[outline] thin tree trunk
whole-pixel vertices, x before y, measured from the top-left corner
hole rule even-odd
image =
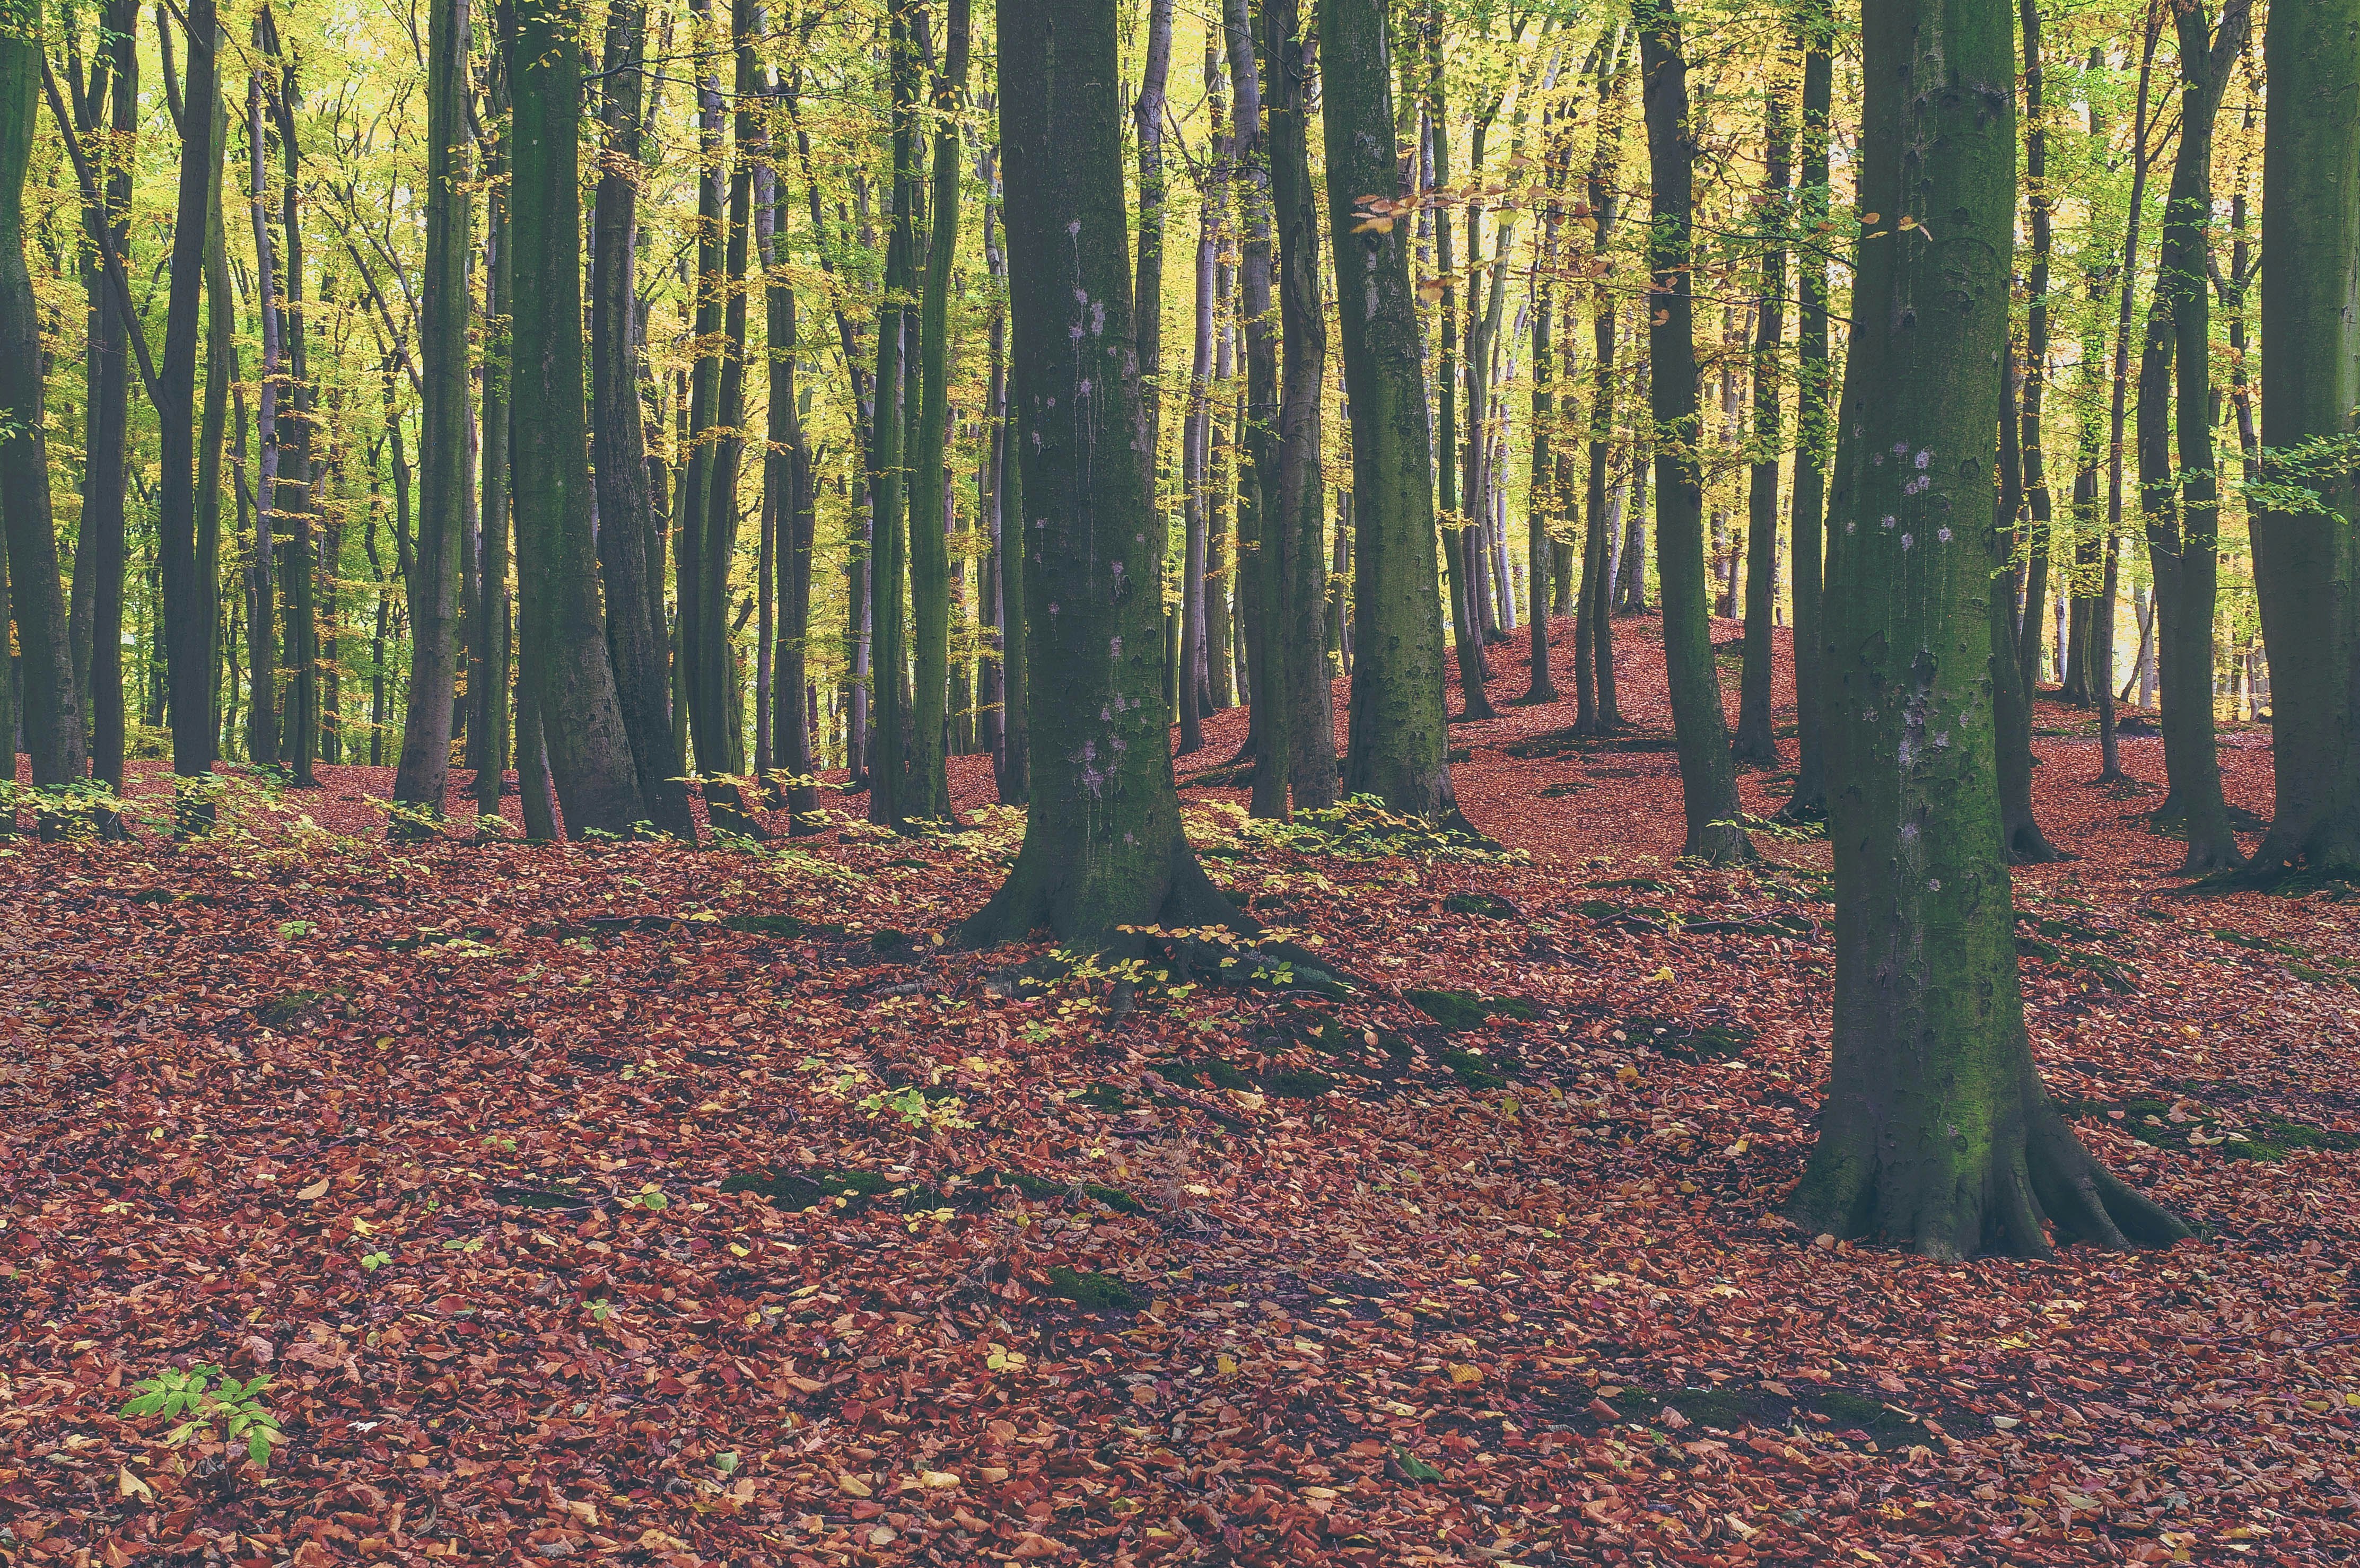
[[[1821,239],[1830,218],[1830,167],[1834,24],[1830,0],[1800,0],[1794,23],[1803,52],[1800,166],[1797,227],[1808,239],[1800,253],[1797,290],[1798,424],[1789,510],[1793,618],[1792,648],[1797,697],[1797,767],[1795,787],[1781,815],[1794,821],[1824,819],[1827,808],[1822,563],[1823,517],[1835,407],[1835,367],[1830,353],[1828,262]]]
[[[868,563],[871,653],[870,681],[872,712],[869,821],[898,829],[909,815],[906,751],[909,715],[902,700],[906,650],[903,597],[909,517],[904,506],[908,404],[916,383],[909,352],[919,329],[904,301],[913,294],[916,278],[916,105],[920,61],[907,0],[896,0],[890,13],[888,51],[892,99],[890,227],[884,272],[885,299],[878,311],[878,365],[869,474],[872,535]]]
[[[902,815],[935,821],[953,820],[945,753],[953,579],[943,520],[948,505],[944,458],[949,417],[948,378],[953,369],[948,310],[951,271],[958,237],[962,157],[956,113],[967,73],[969,21],[968,0],[948,0],[944,68],[931,84],[935,122],[926,256],[917,320],[918,417],[908,433],[909,549],[913,684],[912,741]]]
[[[2125,520],[2125,428],[2138,244],[2149,160],[2147,146],[2153,66],[2164,16],[2159,7],[2149,11],[2134,116],[2132,146],[2133,175],[2128,200],[2125,235],[2116,278],[2118,292],[2111,401],[2106,545],[2111,583]],[[2099,710],[2102,764],[2099,783],[2113,784],[2122,781],[2115,750],[2111,672],[2101,681],[2108,692]],[[2111,651],[2113,596],[2109,591],[2095,612],[2104,619],[2104,637]],[[2111,656],[2100,668],[2111,670]]]
[[[1739,717],[1732,739],[1733,756],[1740,761],[1775,768],[1782,761],[1772,715],[1773,643],[1777,575],[1780,455],[1784,441],[1780,356],[1783,350],[1788,256],[1786,235],[1792,226],[1791,134],[1786,98],[1793,80],[1788,56],[1783,54],[1768,85],[1764,133],[1766,171],[1757,214],[1760,229],[1760,280],[1751,366],[1753,409]]]
[[[1446,205],[1433,210],[1436,270],[1443,285],[1437,308],[1440,354],[1436,379],[1433,461],[1438,478],[1437,509],[1462,701],[1459,721],[1489,720],[1497,716],[1488,699],[1481,631],[1470,574],[1476,564],[1466,560],[1459,496],[1458,343],[1453,235],[1450,209]],[[1448,184],[1448,142],[1442,11],[1437,0],[1431,0],[1420,22],[1426,59],[1426,111],[1432,140],[1422,180],[1429,190]]]
[[[1650,324],[1651,403],[1656,442],[1657,531],[1666,669],[1682,777],[1686,820],[1683,855],[1718,865],[1751,859],[1754,853],[1743,828],[1710,638],[1702,517],[1702,472],[1691,293],[1692,180],[1697,150],[1679,25],[1667,0],[1635,0],[1642,53],[1652,199]]]
[[[467,331],[471,302],[467,274],[471,202],[463,184],[472,176],[467,114],[469,26],[468,0],[434,0],[429,7],[425,240],[420,294],[420,358],[422,375],[419,512],[409,590],[410,648],[409,694],[393,795],[415,813],[440,820],[443,811],[453,727],[454,681],[459,659],[456,615],[464,543],[466,429],[470,388]],[[396,814],[391,824],[397,837],[411,830],[418,818]]]

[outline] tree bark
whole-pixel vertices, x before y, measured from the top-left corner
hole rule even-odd
[[[471,202],[463,184],[472,176],[467,118],[469,0],[433,0],[428,15],[425,245],[420,285],[421,453],[417,526],[409,590],[410,644],[410,683],[393,797],[429,817],[441,819],[447,788],[458,655],[457,608],[464,542],[467,423],[470,391],[467,332],[471,303],[467,274]],[[398,814],[390,822],[395,837],[405,836],[412,821]]]
[[[1797,228],[1806,237],[1797,267],[1797,436],[1789,505],[1793,626],[1792,645],[1797,699],[1797,779],[1781,815],[1795,821],[1823,820],[1827,810],[1827,779],[1823,721],[1822,647],[1822,546],[1828,466],[1834,435],[1835,369],[1830,352],[1828,260],[1825,251],[1831,229],[1830,176],[1834,24],[1830,0],[1799,0],[1794,23],[1803,52]]]
[[[2225,0],[2217,33],[2207,27],[2206,7],[2195,5],[2175,11],[2182,85],[2179,141],[2158,249],[2157,294],[2150,309],[2139,377],[2138,426],[2141,496],[2156,590],[2158,648],[2162,678],[2162,726],[2169,789],[2157,820],[2184,823],[2189,848],[2181,870],[2191,875],[2236,868],[2244,864],[2222,792],[2212,709],[2212,654],[2218,574],[2218,481],[2213,469],[2208,259],[2212,211],[2211,151],[2217,110],[2247,29],[2248,0]]]
[[[935,116],[927,250],[919,303],[917,331],[919,403],[917,419],[908,433],[909,551],[912,623],[912,720],[903,815],[940,822],[953,820],[946,763],[952,574],[943,521],[946,501],[944,457],[949,416],[948,379],[952,367],[948,308],[952,265],[957,243],[962,158],[956,112],[967,72],[969,21],[967,0],[948,0],[944,67],[931,85]]]
[[[1344,786],[1346,793],[1377,795],[1392,811],[1439,822],[1459,821],[1448,768],[1441,598],[1436,577],[1437,517],[1420,327],[1410,272],[1411,221],[1391,210],[1361,209],[1361,198],[1374,194],[1394,204],[1408,199],[1396,150],[1384,0],[1320,0],[1323,123],[1342,363],[1351,425],[1354,512],[1353,664]]]
[[[1283,673],[1273,701],[1285,709],[1272,747],[1284,735],[1285,776],[1295,808],[1328,808],[1338,800],[1338,769],[1325,633],[1327,562],[1321,436],[1327,338],[1320,275],[1319,219],[1309,164],[1312,57],[1301,31],[1297,0],[1261,0],[1267,71],[1268,150],[1278,259],[1284,365],[1277,424],[1277,483],[1265,516],[1264,548],[1274,550],[1275,615],[1266,633],[1267,668]]]
[[[39,310],[24,253],[23,194],[40,96],[41,45],[38,33],[20,26],[0,32],[0,513],[5,528],[13,616],[23,665],[23,724],[36,787],[58,789],[79,784],[86,775],[88,754],[82,705],[75,681],[69,616],[60,573],[42,419],[43,368]],[[193,249],[202,246],[202,217],[199,209]]]
[[[1818,1141],[1787,1212],[1808,1231],[1889,1239],[1938,1258],[2049,1251],[2043,1225],[2107,1246],[2176,1240],[2186,1229],[2092,1159],[2043,1088],[2028,1048],[2017,975],[2010,877],[2000,851],[1992,722],[1991,558],[1978,536],[1994,514],[1993,443],[2007,314],[2014,178],[2012,16],[2005,0],[1896,0],[1867,12],[1861,205],[1880,217],[1861,244],[1845,418],[1859,422],[1864,462],[1840,466],[1830,517],[1841,525],[1827,583],[1831,796],[1838,935],[1832,1074]]]
[[[1783,54],[1769,83],[1765,120],[1765,176],[1758,207],[1760,278],[1751,368],[1753,409],[1739,713],[1732,746],[1736,760],[1774,768],[1782,761],[1772,716],[1773,637],[1777,577],[1780,458],[1784,439],[1779,360],[1783,348],[1788,256],[1786,234],[1792,226],[1792,147],[1787,106],[1791,67]]]
[[[884,296],[878,311],[878,364],[869,473],[872,526],[867,573],[870,617],[872,716],[869,763],[869,821],[899,829],[911,813],[906,774],[909,713],[903,700],[907,644],[903,591],[910,517],[905,506],[909,401],[916,387],[909,354],[919,330],[909,307],[916,284],[916,106],[920,61],[908,0],[895,0],[890,14],[888,50],[892,98],[890,225],[884,270]]]
[[[1716,865],[1752,860],[1754,853],[1743,828],[1710,631],[1704,554],[1702,471],[1691,287],[1693,168],[1697,154],[1678,20],[1668,0],[1634,0],[1640,33],[1652,200],[1650,324],[1651,401],[1656,445],[1656,529],[1666,659],[1684,792],[1686,833],[1682,855]]]
[[[532,690],[549,767],[568,833],[631,833],[647,815],[615,689],[598,593],[583,361],[578,132],[581,95],[580,15],[574,0],[519,0],[508,69],[514,97],[512,140],[514,279],[512,449],[514,507],[527,681]]]
[[[1118,20],[1114,0],[1001,0],[998,49],[1004,80],[1026,85],[1000,99],[1014,328],[1014,402],[1022,412],[1026,516],[1043,526],[1027,530],[1031,719],[1044,766],[1033,771],[1024,843],[1004,885],[959,933],[971,943],[1017,939],[1045,924],[1067,945],[1134,954],[1145,945],[1138,926],[1243,923],[1199,867],[1182,829],[1161,700],[1163,535],[1153,529],[1134,332],[1116,65]]]
[[[1439,343],[1431,442],[1439,483],[1436,499],[1461,695],[1460,723],[1496,718],[1486,690],[1488,672],[1471,573],[1479,564],[1467,560],[1459,506],[1458,389],[1459,357],[1451,212],[1446,204],[1433,211],[1436,274],[1442,284],[1436,316]],[[1426,61],[1426,113],[1430,128],[1430,147],[1422,179],[1429,191],[1449,183],[1448,130],[1441,6],[1433,0],[1420,21]],[[1349,293],[1339,282],[1339,298]]]
[[[486,822],[497,821],[508,760],[516,758],[519,790],[527,788],[521,694],[518,698],[513,740],[510,719],[511,672],[516,661],[516,619],[508,584],[513,560],[509,407],[514,371],[511,310],[514,291],[514,256],[509,148],[497,137],[485,147],[486,191],[484,249],[485,304],[479,394],[479,559],[475,577],[477,597],[473,621],[477,629],[477,657],[470,670],[470,735],[480,762],[475,780],[475,811]],[[497,45],[488,64],[488,109],[496,118],[511,108],[507,53],[514,30],[513,2],[496,5]],[[661,753],[672,774],[683,771],[670,746]],[[545,772],[545,757],[536,751],[530,764]]]
[[[597,550],[605,593],[606,633],[619,710],[630,746],[639,791],[655,830],[694,844],[695,830],[689,798],[671,752],[666,627],[661,617],[662,541],[648,466],[635,339],[637,219],[644,99],[642,85],[646,14],[640,0],[616,0],[606,14],[598,114],[603,154],[594,198],[590,277],[590,407],[598,528]]]
[[[2252,526],[2264,637],[2269,659],[2276,805],[2273,825],[2253,859],[2253,876],[2275,882],[2294,869],[2322,877],[2360,877],[2360,474],[2349,461],[2282,475],[2271,470],[2355,440],[2354,409],[2360,405],[2360,0],[2274,0],[2264,43],[2269,91],[2263,172],[2261,302],[2263,472],[2280,485],[2317,492],[2315,503],[2292,495],[2253,510]]]

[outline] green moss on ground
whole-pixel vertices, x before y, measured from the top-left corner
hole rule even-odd
[[[1119,1276],[1101,1272],[1081,1272],[1065,1265],[1054,1265],[1048,1271],[1050,1294],[1074,1302],[1086,1312],[1132,1311],[1143,1304],[1138,1292]]]

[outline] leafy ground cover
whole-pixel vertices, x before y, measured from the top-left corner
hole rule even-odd
[[[0,847],[0,1563],[617,1562],[665,1563],[2342,1562],[2360,1552],[2360,1323],[2353,1312],[2360,900],[2183,895],[2139,796],[2100,792],[2081,716],[2044,710],[2038,781],[2049,833],[2080,858],[2018,875],[2022,966],[2042,1066],[2093,1146],[2200,1228],[2173,1250],[1944,1266],[1797,1234],[1776,1214],[1812,1136],[1831,977],[1823,838],[1766,835],[1757,872],[1685,868],[1653,623],[1618,627],[1627,734],[1578,740],[1557,707],[1456,728],[1460,800],[1502,851],[1394,832],[1364,811],[1277,831],[1242,822],[1235,787],[1191,789],[1193,832],[1217,880],[1359,984],[1175,986],[1098,964],[1043,992],[1014,982],[1022,952],[958,953],[934,938],[989,893],[1016,841],[976,764],[959,774],[974,832],[910,844],[843,828],[754,850],[377,842],[381,772],[330,768],[327,790],[240,793],[224,843]],[[2267,736],[2231,733],[2223,749],[2233,802],[2267,814]],[[1228,762],[1242,722],[1229,714],[1182,774]],[[2125,765],[2152,786],[2160,748],[2131,739]],[[1748,776],[1748,808],[1768,816],[1784,785]],[[1502,702],[1524,677],[1495,653]]]

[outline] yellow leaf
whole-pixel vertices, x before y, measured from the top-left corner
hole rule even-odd
[[[1215,1359],[1218,1371],[1224,1376],[1233,1375],[1238,1371],[1240,1364],[1236,1358],[1225,1353],[1218,1354]]]
[[[1395,220],[1389,216],[1378,216],[1365,219],[1355,226],[1351,233],[1358,234],[1368,233],[1389,234]]]
[[[961,1478],[956,1474],[939,1471],[920,1470],[918,1479],[923,1486],[929,1489],[946,1489],[959,1486],[962,1483]]]
[[[300,1189],[297,1194],[300,1199],[306,1201],[315,1200],[326,1193],[331,1184],[331,1179],[323,1176],[315,1181]]]
[[[1672,983],[1675,978],[1672,969],[1667,965],[1661,968],[1649,977],[1652,983]]]
[[[1480,1382],[1484,1375],[1480,1368],[1465,1363],[1449,1363],[1448,1368],[1449,1377],[1454,1384],[1472,1384]]]
[[[1439,301],[1447,290],[1447,286],[1441,279],[1428,279],[1419,284],[1417,291],[1419,298],[1429,304]]]
[[[868,1498],[873,1496],[873,1488],[866,1482],[854,1475],[847,1474],[837,1475],[838,1489],[847,1495],[861,1498]]]
[[[153,1500],[155,1495],[151,1487],[141,1478],[133,1475],[126,1467],[118,1466],[118,1494],[125,1498],[136,1497],[145,1500]]]
[[[1863,225],[1873,225],[1881,221],[1881,214],[1873,212],[1861,214],[1860,222]]]

